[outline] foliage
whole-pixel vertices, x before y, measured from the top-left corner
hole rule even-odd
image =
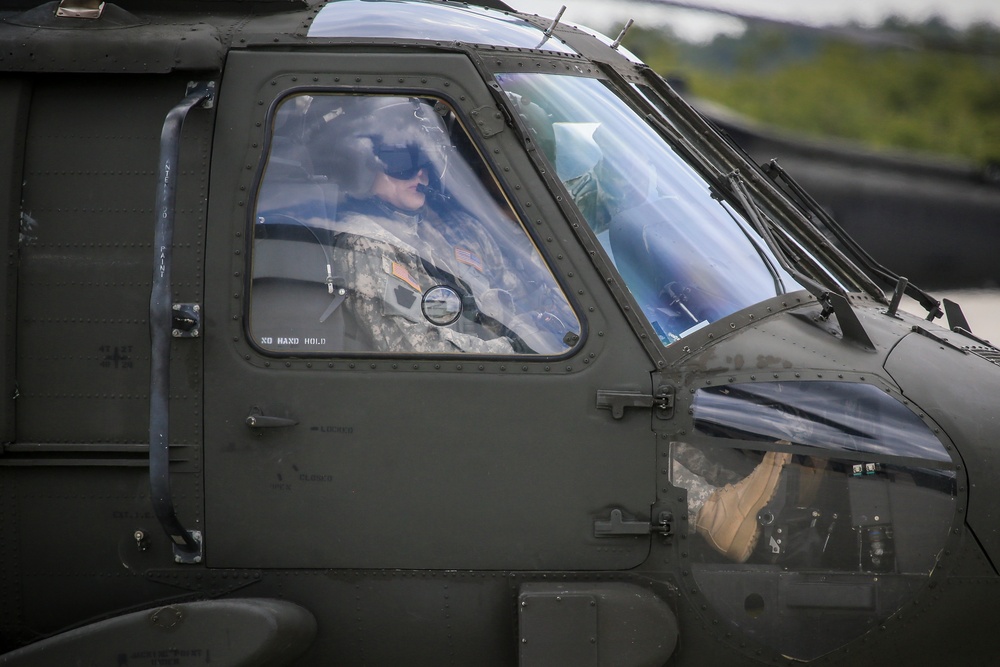
[[[633,30],[626,45],[662,75],[682,78],[693,95],[712,100],[765,123],[818,136],[854,139],[873,147],[898,148],[958,156],[982,163],[1000,161],[1000,29],[980,24],[963,31],[954,30],[938,19],[912,25],[893,17],[877,30],[864,30],[853,25],[834,30],[782,29],[752,24],[740,37],[720,36],[707,45],[687,44],[668,33]]]

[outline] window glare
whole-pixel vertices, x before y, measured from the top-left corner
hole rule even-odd
[[[737,211],[722,202],[710,185],[639,115],[600,80],[581,77],[520,73],[497,75],[497,80],[553,166],[574,202],[620,273],[663,343],[668,345],[689,333],[734,312],[779,294],[802,288],[781,266],[763,240]]]
[[[475,147],[455,110],[440,99],[384,95],[298,94],[283,101],[275,112],[269,151],[257,197],[253,225],[253,267],[249,327],[254,344],[268,352],[292,355],[322,355],[334,353],[528,355],[556,356],[568,353],[580,341],[582,328],[572,307]]]

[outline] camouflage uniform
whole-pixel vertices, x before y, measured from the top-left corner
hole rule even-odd
[[[399,210],[376,199],[358,203],[338,223],[339,236],[335,251],[336,273],[346,281],[349,293],[344,305],[356,322],[373,340],[375,352],[464,352],[486,354],[512,354],[514,349],[510,340],[465,317],[448,326],[437,326],[426,319],[422,311],[422,297],[429,288],[442,284],[459,283],[474,296],[481,311],[492,318],[502,319],[505,299],[497,296],[514,282],[504,267],[499,249],[472,220],[457,215],[446,221],[431,216],[426,208],[414,214]]]
[[[622,211],[638,206],[647,200],[646,193],[635,187],[642,174],[625,174],[609,168],[603,160],[591,170],[579,176],[563,181],[573,200],[593,231],[598,234],[608,230],[612,222]]]

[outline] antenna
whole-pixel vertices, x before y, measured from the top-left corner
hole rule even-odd
[[[610,46],[610,49],[617,50],[626,34],[633,24],[634,20],[630,18],[626,23],[622,30],[618,36]]]
[[[563,5],[556,15],[549,27],[545,30],[544,35],[546,39],[551,37],[561,18],[567,7]]]

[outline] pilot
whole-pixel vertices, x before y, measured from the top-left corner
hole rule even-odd
[[[447,199],[440,190],[440,172],[445,165],[441,150],[447,139],[440,117],[425,104],[402,98],[389,98],[367,114],[365,132],[354,136],[351,150],[359,172],[369,171],[366,191],[344,203],[335,257],[340,276],[344,276],[349,288],[345,307],[360,329],[369,333],[375,351],[392,352],[510,354],[529,350],[520,349],[502,322],[512,321],[513,301],[510,292],[517,278],[508,270],[498,246],[480,224],[465,212],[430,205],[430,198]]]

